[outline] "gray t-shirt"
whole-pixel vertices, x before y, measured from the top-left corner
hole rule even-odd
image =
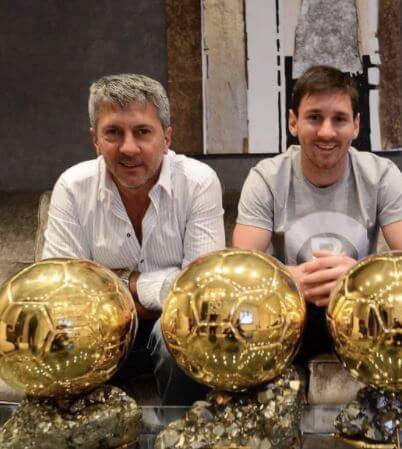
[[[262,228],[272,231],[272,240],[269,251],[285,264],[298,264],[312,259],[312,251],[323,249],[339,252],[345,252],[356,260],[375,252],[379,228],[402,219],[402,174],[390,160],[350,147],[347,167],[343,176],[333,185],[321,188],[313,185],[302,174],[300,159],[300,146],[291,146],[286,153],[262,161],[250,171],[242,190],[238,211],[237,223]]]

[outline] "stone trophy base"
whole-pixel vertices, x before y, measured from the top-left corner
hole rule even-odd
[[[395,443],[370,443],[366,441],[362,440],[358,440],[345,437],[339,434],[334,435],[335,439],[336,439],[341,441],[347,445],[354,448],[361,449],[399,449],[399,445],[398,447]]]
[[[348,403],[342,410],[336,419],[335,426],[339,433],[335,436],[351,447],[369,449],[400,449],[400,430],[399,426],[402,421],[402,393],[395,393],[389,392],[373,387],[365,387],[358,391],[356,399]]]
[[[233,393],[213,391],[207,395],[206,401],[196,401],[182,419],[172,422],[158,436],[155,443],[155,449],[238,449],[244,448],[251,449],[285,449],[301,447],[299,426],[304,399],[304,384],[294,368],[289,368],[283,375],[268,383],[255,389],[240,393]]]
[[[0,431],[0,448],[5,449],[81,449],[116,448],[137,442],[140,431],[141,412],[135,401],[120,389],[109,385],[103,385],[89,393],[72,398],[62,399],[36,399],[30,398],[24,399]]]

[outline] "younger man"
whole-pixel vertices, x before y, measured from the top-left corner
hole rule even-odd
[[[358,260],[375,251],[379,228],[383,231],[386,240],[391,249],[402,249],[402,176],[398,168],[389,160],[378,157],[371,153],[359,152],[350,145],[359,132],[358,92],[351,78],[334,68],[325,66],[314,66],[305,72],[296,83],[293,96],[293,106],[289,113],[289,129],[292,135],[298,138],[300,145],[290,147],[286,153],[262,161],[251,170],[242,191],[237,222],[233,236],[233,245],[242,248],[265,251],[270,247],[274,256],[287,265],[309,304],[305,342],[301,356],[305,359],[318,352],[328,352],[332,349],[329,340],[324,338],[327,334],[323,307],[328,305],[330,293],[337,279]]]

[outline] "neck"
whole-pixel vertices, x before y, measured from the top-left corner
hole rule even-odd
[[[124,187],[117,185],[118,190],[121,198],[124,204],[141,204],[144,202],[148,201],[149,197],[149,192],[152,186],[148,187],[149,186],[143,186],[139,188],[135,189],[124,188]]]
[[[326,187],[335,184],[342,177],[345,172],[347,165],[347,155],[339,161],[335,166],[327,168],[325,167],[318,167],[312,163],[309,159],[305,157],[301,153],[301,165],[303,176],[312,184],[317,187]]]

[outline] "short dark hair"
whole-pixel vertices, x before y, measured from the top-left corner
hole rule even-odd
[[[340,91],[348,95],[351,100],[353,115],[354,119],[359,111],[359,94],[355,83],[350,74],[342,72],[334,67],[322,65],[317,65],[309,68],[296,82],[293,90],[292,105],[293,112],[297,115],[303,97],[314,94],[331,91]]]

